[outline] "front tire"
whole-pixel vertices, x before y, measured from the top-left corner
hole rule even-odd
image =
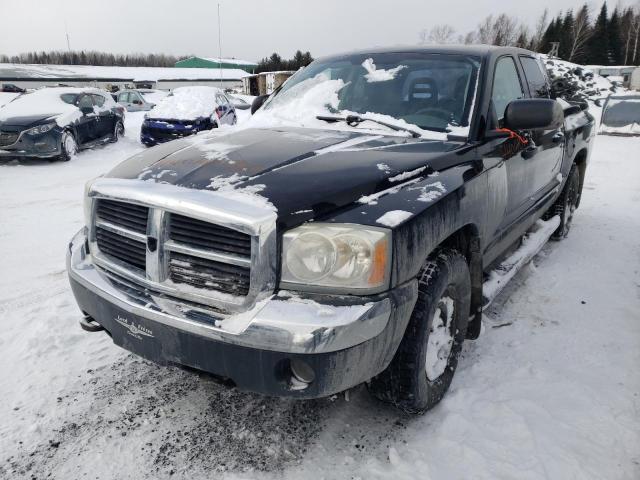
[[[118,120],[115,125],[114,130],[112,134],[111,143],[116,143],[120,138],[124,136],[125,130],[125,129],[124,125],[122,121]]]
[[[77,155],[78,151],[78,145],[72,133],[68,131],[64,131],[62,135],[61,140],[61,153],[59,157],[60,160],[65,162],[70,160]]]
[[[469,318],[471,289],[469,269],[465,257],[455,250],[446,249],[439,251],[428,260],[420,274],[418,298],[404,336],[394,358],[388,368],[369,382],[369,391],[378,399],[396,406],[407,413],[423,413],[432,408],[441,400],[451,384],[457,365],[458,359],[465,337]]]

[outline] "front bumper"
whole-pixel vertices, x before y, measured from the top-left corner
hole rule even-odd
[[[22,132],[19,136],[16,142],[10,145],[0,147],[0,157],[19,157],[52,158],[61,155],[61,131],[56,128],[43,134],[33,135],[29,135]]]
[[[417,297],[417,282],[410,282],[385,294],[372,297],[337,297],[325,296],[304,299],[282,291],[258,303],[247,312],[229,315],[209,310],[143,289],[97,268],[87,253],[85,233],[81,231],[71,240],[67,257],[67,267],[73,292],[82,311],[104,327],[117,345],[160,364],[174,364],[192,367],[231,380],[240,388],[265,394],[306,398],[322,397],[345,390],[369,379],[384,370],[393,357],[401,339]],[[302,388],[292,380],[290,364],[301,360],[313,370],[315,379]]]

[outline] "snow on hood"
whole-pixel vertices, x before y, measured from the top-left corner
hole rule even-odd
[[[157,104],[149,115],[150,118],[165,119],[194,120],[201,118],[210,117],[214,112],[218,105],[216,101],[216,95],[221,94],[221,90],[215,87],[199,86],[183,87],[174,89],[169,96],[165,97]]]
[[[76,94],[87,92],[91,93],[94,89],[72,88],[44,88],[30,93],[26,93],[17,97],[12,101],[0,108],[0,121],[6,122],[12,118],[21,117],[55,117],[56,124],[63,126],[82,116],[82,114],[76,106],[63,102],[60,96],[67,93]]]
[[[385,133],[391,135],[409,136],[409,132],[395,131],[374,122],[364,122],[357,127],[352,127],[343,122],[328,123],[315,117],[319,115],[334,116],[356,115],[378,120],[383,122],[412,130],[420,134],[423,138],[437,140],[447,140],[447,134],[420,129],[418,126],[388,115],[371,112],[361,113],[342,110],[338,111],[339,101],[338,92],[346,85],[342,79],[331,79],[323,72],[314,77],[301,82],[273,97],[244,124],[244,128],[299,127],[329,130],[357,131],[367,133]]]

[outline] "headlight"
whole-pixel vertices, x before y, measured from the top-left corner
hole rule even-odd
[[[372,293],[383,289],[388,285],[391,256],[391,231],[382,228],[350,224],[313,223],[293,229],[283,235],[283,244],[281,286],[307,290],[361,293]]]
[[[25,131],[26,134],[33,135],[45,133],[51,130],[56,126],[56,122],[54,122],[46,124],[37,126],[29,129]]]

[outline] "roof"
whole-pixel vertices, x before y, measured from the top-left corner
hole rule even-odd
[[[139,67],[50,65],[36,64],[18,64],[0,63],[0,80],[35,80],[40,79],[69,80],[135,81],[182,80],[190,81],[203,80],[219,80],[222,75],[222,80],[239,80],[249,74],[245,71],[240,69],[181,68],[171,67]]]
[[[259,65],[255,62],[232,58],[225,58],[203,57],[190,57],[193,58],[199,58],[208,61],[218,63],[227,63],[241,65],[255,66]]]
[[[446,45],[422,45],[418,46],[414,45],[400,46],[381,48],[375,48],[360,50],[322,57],[320,60],[324,60],[332,58],[337,58],[355,55],[379,54],[392,53],[428,53],[451,54],[482,56],[486,56],[497,53],[506,52],[517,54],[534,54],[534,52],[516,47],[508,47],[480,44],[466,45],[448,44]]]

